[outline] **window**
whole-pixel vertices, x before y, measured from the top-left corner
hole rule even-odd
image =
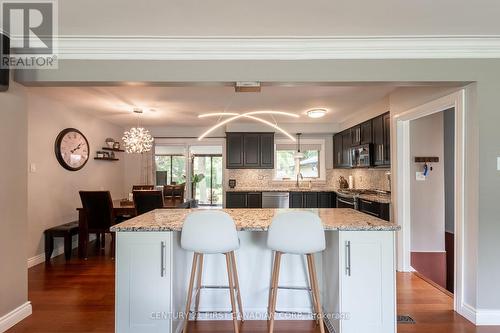
[[[275,176],[275,180],[295,180],[298,173],[300,173],[304,179],[319,180],[325,180],[325,176],[326,172],[325,167],[325,154],[324,150],[325,144],[325,139],[305,139],[301,145],[301,151],[305,156],[299,160],[294,158],[297,148],[296,144],[292,144],[284,140],[276,143]]]
[[[186,163],[184,155],[155,155],[156,175],[156,185],[159,186],[174,184],[180,184],[186,182]]]
[[[299,160],[294,159],[295,150],[286,149],[284,150],[277,149],[277,157],[276,178],[281,179],[294,179],[298,173],[301,173],[304,178],[319,178],[320,176],[319,160],[320,154],[320,150],[312,149],[302,151],[305,157]]]

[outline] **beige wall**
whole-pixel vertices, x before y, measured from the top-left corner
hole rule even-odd
[[[0,280],[0,317],[27,302],[27,271],[26,266],[27,228],[27,117],[25,89],[17,84],[11,83],[9,91],[0,93],[0,182],[1,186],[0,197],[0,265],[1,269]]]
[[[414,120],[410,122],[410,155],[411,161],[410,172],[411,178],[410,182],[411,198],[411,251],[418,252],[440,252],[445,250],[444,237],[445,230],[444,203],[445,198],[444,193],[444,150],[443,113],[441,112]],[[416,172],[423,172],[423,163],[414,163],[414,156],[434,156],[440,158],[438,163],[427,164],[434,170],[430,171],[425,181],[416,181]]]
[[[53,226],[72,221],[78,219],[76,208],[81,206],[78,190],[110,190],[113,198],[122,198],[124,194],[123,182],[124,172],[123,152],[117,157],[122,159],[117,162],[97,161],[93,160],[96,150],[101,150],[107,137],[111,137],[116,140],[122,137],[123,132],[121,128],[101,120],[88,116],[81,110],[73,110],[70,105],[64,105],[45,98],[37,93],[36,88],[27,88],[30,92],[28,98],[28,163],[36,165],[36,172],[28,172],[28,240],[27,257],[30,258],[43,253],[44,246],[43,231]],[[86,137],[89,142],[91,156],[85,167],[79,171],[73,172],[63,169],[55,158],[54,149],[54,141],[60,131],[70,126],[79,129]],[[56,240],[56,246],[62,244],[61,240]]]

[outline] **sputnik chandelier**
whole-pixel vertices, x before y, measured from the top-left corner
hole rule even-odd
[[[138,127],[132,127],[129,131],[125,131],[122,139],[125,145],[125,151],[128,153],[141,153],[148,152],[152,149],[154,138],[150,135],[149,131],[142,127],[136,126]],[[137,114],[142,114],[142,109],[134,108],[133,112]]]
[[[299,117],[299,115],[291,113],[279,111],[253,111],[240,114],[241,113],[225,112],[210,113],[199,115],[198,118],[217,117],[221,117],[230,116],[230,117],[218,123],[210,128],[199,137],[198,140],[202,140],[204,138],[216,129],[228,123],[241,118],[245,118],[260,122],[265,124],[273,128],[282,133],[295,142],[297,140],[293,136],[283,129],[276,124],[274,124],[264,119],[254,116],[257,115],[278,115],[297,118]]]

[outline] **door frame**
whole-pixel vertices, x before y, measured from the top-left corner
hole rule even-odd
[[[397,265],[398,271],[409,272],[414,271],[411,267],[411,226],[410,207],[411,199],[410,182],[411,178],[410,129],[410,121],[450,109],[455,108],[455,154],[454,158],[455,166],[455,196],[454,200],[455,222],[455,242],[454,246],[455,252],[454,289],[454,310],[466,317],[466,311],[467,305],[464,301],[464,284],[465,268],[464,259],[465,201],[465,143],[466,95],[465,88],[451,94],[419,106],[394,116],[392,120],[392,128],[396,129],[396,150],[398,158],[396,164],[397,177],[395,187],[397,193],[396,198],[396,221],[401,227],[401,231],[398,236],[397,247]]]

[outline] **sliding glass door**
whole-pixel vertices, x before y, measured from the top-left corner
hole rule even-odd
[[[222,166],[222,154],[204,154],[202,155],[193,155],[193,172],[192,176],[193,190],[195,194],[194,198],[198,200],[199,205],[208,205],[213,206],[222,205],[223,201],[222,178],[223,169]]]

